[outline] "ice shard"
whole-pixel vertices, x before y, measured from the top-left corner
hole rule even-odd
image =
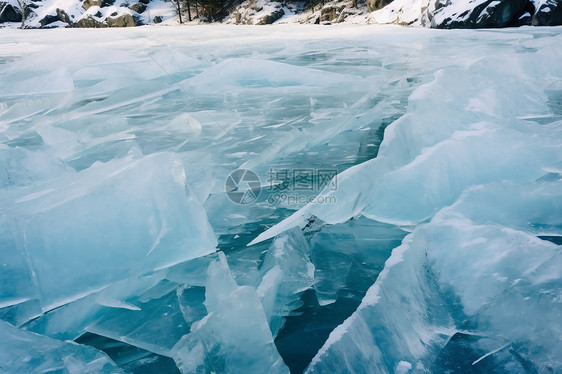
[[[457,203],[441,211],[427,224],[421,225],[408,235],[387,261],[384,269],[356,312],[333,332],[308,369],[310,373],[343,368],[373,372],[395,372],[407,362],[415,372],[439,368],[435,362],[456,334],[489,338],[474,344],[473,350],[485,354],[503,346],[507,347],[508,357],[501,357],[502,365],[518,365],[520,356],[535,370],[560,370],[562,363],[558,354],[560,325],[560,300],[556,295],[560,292],[562,274],[559,266],[561,251],[560,246],[541,239],[532,232],[542,231],[555,235],[562,234],[560,181],[518,185],[509,183],[479,187],[465,193]],[[505,196],[525,196],[517,204],[505,205],[503,210],[490,209],[489,204],[497,198],[500,192]],[[554,203],[548,210],[540,201]],[[473,364],[484,363],[484,357]]]
[[[276,349],[266,316],[259,297],[255,289],[248,286],[238,286],[231,273],[224,255],[219,253],[219,259],[209,265],[207,272],[208,277],[205,287],[205,299],[204,304],[208,314],[202,319],[194,323],[191,327],[191,331],[178,342],[172,351],[173,357],[182,373],[228,372],[233,373],[261,372],[288,373],[288,370]]]
[[[310,247],[300,229],[295,228],[276,238],[268,251],[260,270],[260,275],[256,290],[262,301],[263,308],[274,338],[284,324],[284,317],[301,305],[300,294],[314,284],[314,266],[310,260]]]
[[[562,135],[555,114],[558,109],[548,104],[552,81],[542,76],[562,76],[559,66],[549,69],[544,65],[536,66],[534,58],[551,59],[560,54],[545,46],[540,48],[532,55],[518,54],[514,64],[511,56],[499,55],[485,57],[461,66],[436,71],[434,80],[417,88],[408,99],[407,113],[386,128],[383,141],[376,158],[350,168],[338,176],[338,190],[325,189],[323,196],[337,200],[335,205],[310,203],[292,216],[259,236],[253,243],[269,238],[293,226],[303,227],[312,215],[330,223],[340,223],[360,214],[382,222],[407,225],[415,225],[431,217],[443,207],[452,204],[468,186],[505,180],[530,182],[542,176],[545,169],[560,162],[559,140]],[[523,70],[531,76],[527,79],[514,81],[510,78]],[[548,120],[541,125],[534,119],[538,116]]]
[[[194,195],[187,186],[182,164],[171,154],[161,153],[134,160],[130,157],[97,164],[79,173],[70,173],[53,181],[18,189],[2,190],[0,199],[3,203],[2,220],[10,223],[3,227],[1,240],[9,250],[0,255],[18,275],[11,277],[5,298],[38,298],[44,311],[54,308],[101,289],[116,281],[165,267],[213,252],[216,244],[215,236],[207,221],[205,212]]]
[[[312,261],[315,267],[314,280],[314,287],[317,299],[320,305],[327,305],[335,302],[339,297],[354,298],[359,297],[372,284],[384,267],[384,263],[393,248],[399,245],[406,233],[398,227],[370,220],[361,217],[338,225],[325,225],[312,235],[311,244]]]
[[[113,283],[102,290],[47,312],[34,319],[23,324],[24,329],[61,340],[76,339],[88,331],[104,337],[124,342],[130,345],[166,356],[170,356],[170,350],[189,329],[191,323],[205,316],[206,310],[200,311],[191,319],[186,318],[183,303],[186,297],[194,296],[185,292],[188,287],[202,288],[206,281],[206,269],[211,262],[216,260],[217,254],[213,253],[207,256],[201,257],[150,273]]]
[[[85,328],[89,332],[124,342],[160,355],[171,356],[171,350],[181,337],[189,331],[189,326],[184,319],[175,290],[161,297],[144,303],[130,304],[121,304],[121,308],[114,308],[103,316],[100,320]]]
[[[123,373],[106,354],[93,348],[71,342],[57,340],[19,329],[4,321],[0,321],[0,368],[3,373],[38,373],[55,372],[78,373],[109,373]]]

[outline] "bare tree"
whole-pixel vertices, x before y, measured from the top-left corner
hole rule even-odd
[[[172,0],[172,2],[175,6],[176,7],[176,11],[179,17],[179,20],[180,24],[183,24],[182,16],[181,1],[182,0]],[[21,0],[17,0],[19,1]]]
[[[19,6],[22,13],[21,29],[25,28],[25,22],[27,18],[29,11],[29,0],[17,0]]]
[[[188,21],[192,22],[191,9],[191,4],[190,0],[185,0],[185,4],[187,8],[188,16]]]

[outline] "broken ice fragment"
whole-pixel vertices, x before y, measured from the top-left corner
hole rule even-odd
[[[86,328],[88,332],[114,339],[165,356],[171,356],[171,350],[181,337],[189,331],[189,327],[183,317],[175,290],[161,298],[151,300],[146,303],[139,303],[138,310],[120,308],[114,309],[108,313],[96,323]]]
[[[34,333],[19,329],[4,321],[0,321],[0,368],[8,373],[44,373],[58,372],[99,374],[104,373],[118,373],[122,372],[106,354],[94,348],[67,341],[62,341],[50,338]]]
[[[182,373],[200,373],[217,372],[240,373],[257,372],[288,373],[288,370],[276,349],[261,302],[254,288],[247,286],[238,287],[228,267],[224,254],[219,253],[219,259],[209,265],[205,305],[208,311],[208,315],[193,324],[190,333],[186,334],[176,345],[172,351],[173,357]]]
[[[132,276],[159,269],[213,252],[216,245],[216,238],[207,221],[205,211],[187,187],[182,164],[171,154],[161,153],[147,156],[137,160],[128,158],[95,165],[79,173],[70,174],[41,186],[0,192],[0,199],[8,207],[0,212],[0,220],[16,220],[10,231],[0,230],[0,241],[9,243],[9,252],[1,252],[2,261],[15,262],[24,253],[28,254],[31,271],[35,274],[43,310],[49,310],[101,289],[112,283]],[[27,270],[23,267],[12,279],[25,276]],[[24,287],[23,283],[10,281],[10,287]]]
[[[427,370],[435,364],[442,350],[457,332],[498,339],[493,345],[479,340],[471,345],[472,349],[484,354],[511,343],[510,354],[501,356],[502,365],[516,367],[523,358],[532,367],[556,372],[562,368],[562,361],[559,354],[560,310],[560,288],[562,290],[561,247],[536,237],[529,226],[523,224],[532,221],[540,225],[558,223],[562,215],[558,203],[562,190],[557,182],[520,185],[506,182],[502,185],[483,186],[466,193],[459,202],[440,211],[430,223],[418,226],[392,253],[379,277],[367,294],[358,310],[335,330],[309,366],[308,372],[321,372],[343,367],[351,371],[366,367],[375,372],[394,372],[401,361],[410,362],[414,370]],[[497,197],[500,190],[507,196],[525,197],[516,205],[506,206],[507,215],[489,208],[490,201]],[[501,224],[511,224],[527,231],[516,230]],[[560,233],[560,225],[550,230]],[[545,210],[547,200],[553,203]]]
[[[274,338],[284,324],[284,317],[301,305],[300,294],[314,284],[314,266],[310,261],[310,248],[300,229],[294,228],[276,238],[268,251],[261,268],[259,282],[257,286],[257,292],[262,301],[263,308],[268,320]]]

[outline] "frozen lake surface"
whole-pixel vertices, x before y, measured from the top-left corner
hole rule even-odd
[[[442,30],[350,25],[327,26],[289,25],[255,27],[212,25],[115,29],[0,30],[0,320],[0,369],[9,372],[64,370],[71,372],[307,372],[556,372],[562,370],[562,179],[562,27],[489,30]]]

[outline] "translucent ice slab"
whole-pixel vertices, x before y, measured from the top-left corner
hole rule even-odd
[[[205,291],[205,304],[208,314],[202,319],[194,323],[191,328],[191,332],[185,335],[173,349],[173,357],[182,373],[228,372],[233,373],[261,372],[288,373],[288,370],[276,349],[273,339],[261,301],[255,289],[248,286],[238,286],[229,269],[225,256],[219,253],[219,259],[209,265],[207,272],[208,278]]]
[[[1,192],[0,198],[5,208],[1,213],[4,221],[13,218],[3,229],[1,239],[9,250],[0,254],[18,274],[18,278],[12,277],[6,292],[11,292],[11,298],[39,297],[43,310],[49,310],[128,277],[165,267],[213,252],[216,244],[215,236],[207,221],[205,212],[194,195],[187,186],[182,165],[172,154],[156,154],[137,160],[131,157],[94,165],[81,173],[70,173],[54,181],[31,187]],[[29,282],[35,282],[36,292]],[[21,277],[21,281],[12,281]]]
[[[394,250],[384,269],[356,312],[333,332],[309,367],[308,372],[323,372],[342,367],[352,371],[365,369],[370,372],[394,372],[407,368],[416,371],[443,370],[447,368],[442,351],[448,345],[448,355],[461,355],[460,346],[449,345],[450,339],[459,341],[459,335],[476,337],[465,344],[476,358],[469,365],[484,368],[495,359],[494,354],[505,349],[498,357],[498,365],[515,368],[521,364],[539,371],[548,370],[558,371],[562,366],[557,338],[560,330],[560,300],[557,296],[561,287],[560,246],[538,238],[532,234],[536,226],[549,227],[551,233],[562,234],[560,205],[546,209],[537,203],[542,200],[559,201],[561,190],[559,182],[539,182],[522,186],[510,184],[485,186],[468,192],[456,204],[439,212],[430,223],[421,225],[403,240],[403,244]],[[507,196],[526,196],[500,213],[489,209],[490,202],[497,198],[500,190]],[[522,231],[502,226],[506,222],[518,221]]]
[[[71,342],[65,342],[18,329],[6,322],[0,320],[0,359],[2,371],[8,373],[29,373],[34,372],[38,373],[51,372],[86,373],[119,373],[123,372],[104,353],[93,348]]]
[[[262,305],[274,338],[284,323],[284,317],[301,305],[300,294],[314,284],[314,266],[310,260],[310,248],[300,229],[296,228],[276,238],[268,251],[260,270],[260,277],[256,289],[258,294],[262,300]]]

